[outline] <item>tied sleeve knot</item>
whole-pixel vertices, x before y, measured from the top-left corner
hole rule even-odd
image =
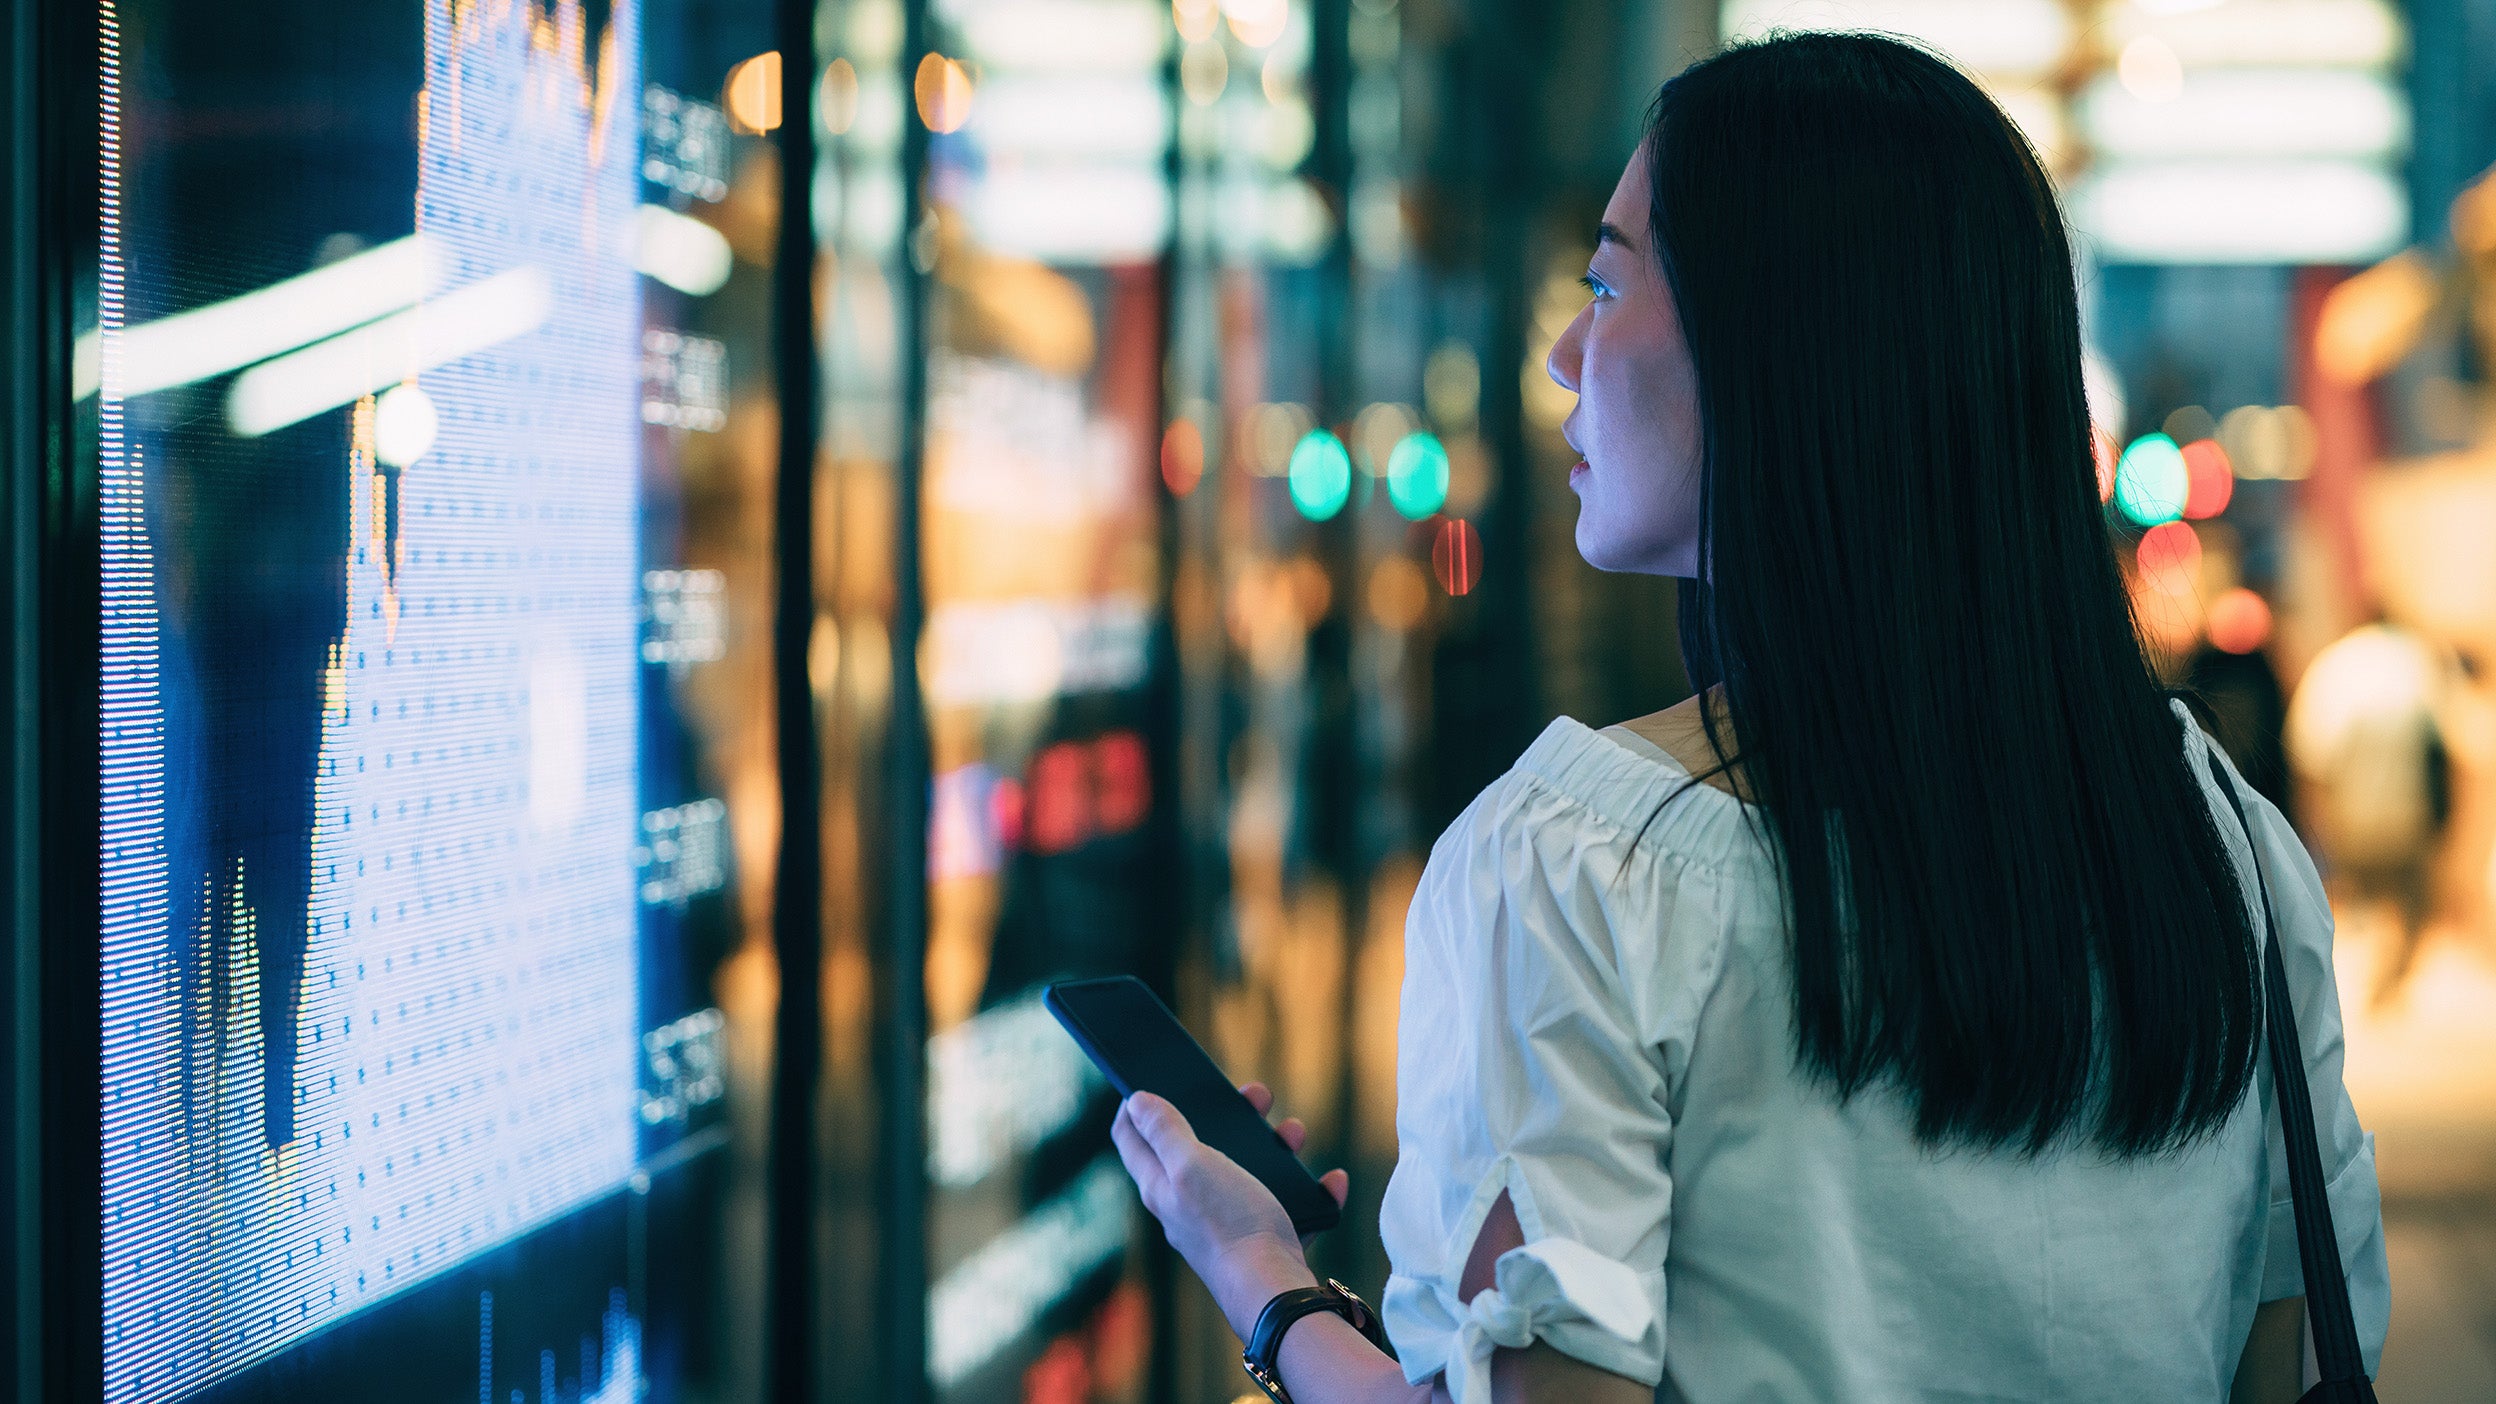
[[[1546,1239],[1505,1252],[1494,1267],[1495,1285],[1473,1296],[1459,1325],[1452,1394],[1455,1404],[1488,1404],[1491,1399],[1491,1359],[1497,1348],[1523,1349],[1544,1329],[1563,1322],[1586,1320],[1626,1342],[1637,1342],[1646,1332],[1654,1314],[1634,1270],[1570,1239]]]

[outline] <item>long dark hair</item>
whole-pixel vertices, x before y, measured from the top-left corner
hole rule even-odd
[[[2075,1132],[2122,1156],[2178,1148],[2216,1129],[2250,1086],[2260,1033],[2259,955],[2231,863],[2185,758],[2179,724],[2143,659],[2095,483],[2070,249],[2049,179],[2019,133],[1967,77],[1917,47],[1865,35],[1799,35],[1730,48],[1665,85],[1648,119],[1653,234],[1697,370],[1703,452],[1700,581],[1684,583],[1684,639],[1694,681],[1719,682],[1732,736],[1706,711],[1709,738],[1753,799],[1791,900],[1797,1057],[1843,1099],[1877,1083],[1896,1086],[1925,1142],[2038,1151]]]

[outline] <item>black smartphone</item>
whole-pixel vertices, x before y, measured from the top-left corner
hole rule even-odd
[[[1139,980],[1126,976],[1053,983],[1043,991],[1043,1003],[1085,1051],[1121,1098],[1145,1090],[1169,1100],[1186,1117],[1197,1138],[1239,1163],[1274,1193],[1303,1237],[1333,1226],[1341,1216],[1338,1204],[1157,996]]]

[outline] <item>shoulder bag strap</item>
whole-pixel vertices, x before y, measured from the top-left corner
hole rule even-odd
[[[2215,744],[2205,736],[2200,739],[2205,767],[2245,832],[2252,855],[2262,915],[2268,1064],[2285,1145],[2309,1322],[2321,1384],[2316,1393],[2331,1397],[2353,1384],[2364,1392],[2349,1397],[2373,1399],[2366,1381],[2318,1147],[2313,1110],[2291,996],[2256,838],[2229,776],[2214,756]]]

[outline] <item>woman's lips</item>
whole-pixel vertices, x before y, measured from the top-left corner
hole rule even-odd
[[[1569,481],[1573,484],[1583,475],[1590,471],[1589,464],[1583,457],[1569,469]]]

